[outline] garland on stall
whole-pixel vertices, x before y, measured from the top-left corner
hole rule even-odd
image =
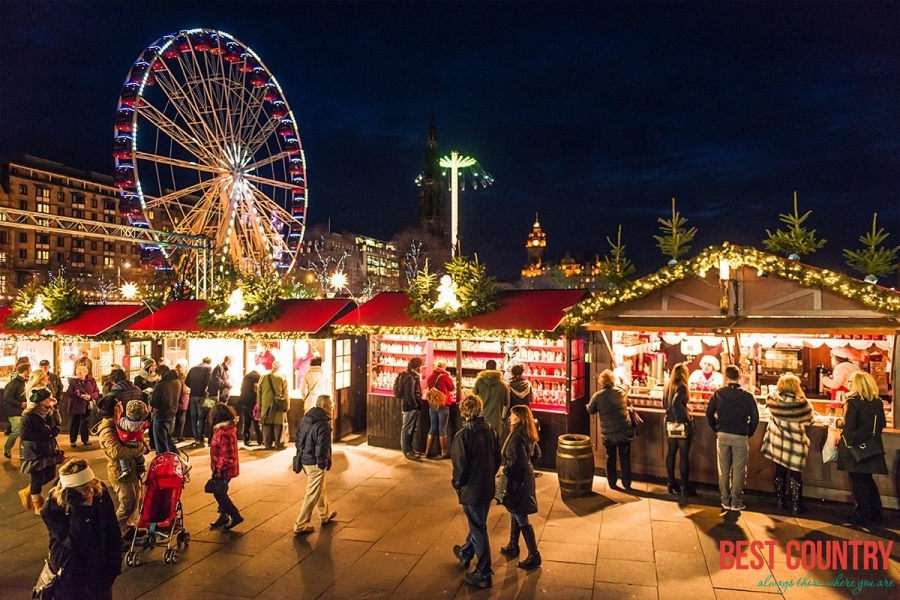
[[[761,274],[770,274],[794,281],[805,287],[826,289],[858,301],[875,310],[890,313],[900,313],[900,293],[855,279],[841,273],[814,267],[786,259],[751,248],[735,246],[726,242],[720,247],[709,247],[693,259],[665,267],[624,287],[613,290],[599,297],[587,298],[572,309],[563,321],[563,327],[567,329],[579,326],[589,321],[599,312],[621,303],[639,299],[659,289],[689,277],[703,277],[710,269],[717,269],[723,260],[727,260],[731,268],[745,266],[756,269]]]
[[[279,316],[280,312],[279,300],[286,296],[281,278],[245,275],[242,279],[229,286],[221,286],[207,304],[207,308],[201,312],[196,322],[204,328],[239,328],[251,325],[271,322]]]
[[[58,277],[51,277],[50,282],[44,286],[35,283],[28,285],[21,289],[13,303],[11,312],[5,324],[7,328],[19,331],[32,331],[52,326],[74,319],[82,310],[85,305],[84,297],[74,282]]]
[[[457,255],[444,266],[445,272],[439,279],[437,274],[429,272],[427,261],[424,269],[418,273],[407,293],[412,303],[407,311],[414,320],[429,321],[442,324],[489,312],[496,309],[499,286],[494,278],[487,275],[486,267],[477,261],[477,256],[473,261]]]
[[[475,339],[506,340],[520,338],[555,340],[567,333],[561,329],[552,331],[521,329],[464,329],[460,327],[433,327],[427,326],[417,327],[395,326],[365,326],[335,325],[332,329],[336,335],[366,336],[371,335],[401,335],[432,339],[459,339],[464,340]]]

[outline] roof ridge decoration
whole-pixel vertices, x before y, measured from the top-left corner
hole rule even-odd
[[[760,274],[771,274],[796,282],[805,287],[826,289],[858,301],[873,309],[893,314],[900,314],[900,293],[853,278],[845,274],[804,264],[799,262],[763,252],[754,248],[738,246],[726,242],[721,246],[712,246],[705,249],[695,258],[667,266],[628,285],[611,291],[597,297],[587,298],[573,308],[562,322],[565,328],[575,328],[591,320],[595,314],[623,302],[639,299],[663,287],[692,276],[699,276],[709,270],[719,267],[721,261],[726,260],[731,268],[746,266],[757,269]]]
[[[20,331],[32,331],[44,329],[73,319],[78,316],[85,306],[85,299],[73,281],[51,276],[49,283],[42,285],[35,283],[30,284],[21,289],[13,303],[11,313],[5,324],[8,329]]]
[[[444,266],[445,272],[439,279],[438,274],[429,272],[427,261],[423,270],[419,272],[406,293],[412,303],[407,312],[415,320],[428,321],[440,324],[448,323],[495,310],[497,306],[498,285],[495,278],[488,276],[484,265],[479,262],[477,256],[471,260],[461,255],[453,258]]]

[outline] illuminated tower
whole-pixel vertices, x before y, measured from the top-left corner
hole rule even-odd
[[[422,229],[429,232],[442,239],[446,238],[447,234],[444,221],[445,203],[443,180],[439,164],[438,145],[434,116],[432,113],[425,155],[424,170],[418,182],[421,187],[419,199],[419,224]]]
[[[546,235],[542,230],[536,212],[536,218],[534,223],[532,232],[528,236],[528,240],[526,245],[528,257],[528,271],[540,271],[543,265],[543,259],[546,246]]]

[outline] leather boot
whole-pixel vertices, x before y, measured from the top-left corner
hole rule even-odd
[[[441,451],[441,458],[446,459],[450,458],[449,449],[449,440],[447,436],[440,436],[439,440]]]
[[[785,508],[785,477],[776,475],[774,481],[776,499],[777,503],[777,507],[781,510]]]
[[[520,531],[520,527],[517,520],[510,514],[510,539],[508,545],[500,549],[501,554],[509,558],[517,558],[520,554],[519,541]]]
[[[426,458],[434,458],[434,455],[430,452],[434,441],[434,436],[428,433],[426,442],[425,455]]]
[[[792,514],[797,515],[805,512],[805,510],[802,506],[802,481],[792,479],[789,483],[790,489],[792,508]]]
[[[541,557],[538,551],[534,530],[532,524],[521,528],[521,532],[526,544],[528,555],[524,561],[519,561],[517,566],[522,569],[528,570],[536,568],[541,565]]]
[[[34,507],[31,497],[30,486],[26,486],[25,488],[21,489],[18,493],[21,503],[25,509],[30,509]]]
[[[44,504],[44,499],[42,495],[32,495],[32,501],[34,508],[35,514],[40,515],[41,513],[41,508]]]

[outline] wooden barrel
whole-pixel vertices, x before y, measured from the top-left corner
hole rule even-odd
[[[556,459],[558,478],[561,491],[563,495],[581,496],[589,494],[592,488],[594,469],[594,462],[590,437],[586,435],[574,434],[565,434],[558,437],[558,447]]]

